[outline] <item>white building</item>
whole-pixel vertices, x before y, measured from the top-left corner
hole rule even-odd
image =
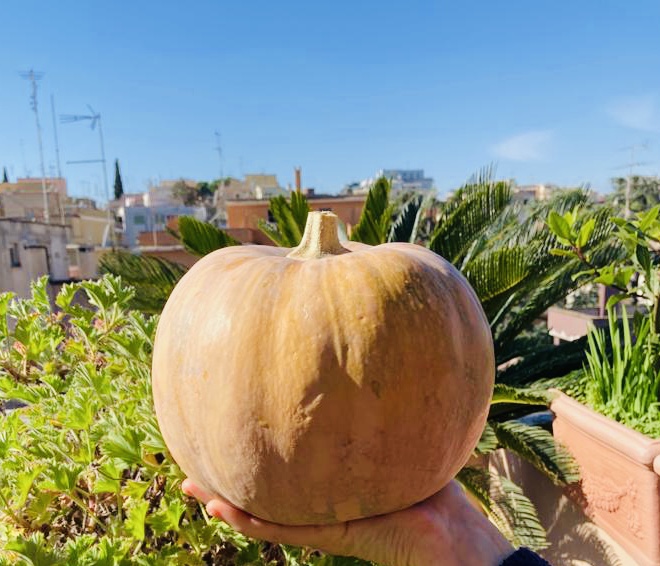
[[[398,169],[382,169],[376,172],[376,176],[362,180],[358,183],[353,183],[345,186],[341,193],[346,194],[360,195],[368,193],[369,189],[375,182],[379,178],[384,177],[390,180],[392,188],[392,196],[396,196],[401,193],[407,192],[424,193],[428,193],[435,190],[435,183],[433,178],[426,177],[423,169],[410,170]]]

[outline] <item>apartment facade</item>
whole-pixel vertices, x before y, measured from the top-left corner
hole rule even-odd
[[[67,227],[60,224],[48,224],[31,220],[1,218],[0,223],[0,292],[10,291],[21,297],[28,297],[30,293],[30,282],[44,275],[48,275],[52,283],[58,283],[69,279],[69,269],[67,251]]]
[[[0,217],[7,218],[19,218],[40,221],[44,221],[46,217],[45,211],[47,207],[49,221],[63,223],[65,202],[67,197],[67,189],[66,180],[62,178],[45,178],[44,183],[46,188],[45,199],[47,206],[44,205],[44,193],[41,178],[19,178],[14,183],[0,183]]]

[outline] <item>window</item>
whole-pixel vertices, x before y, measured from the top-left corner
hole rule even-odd
[[[146,224],[146,220],[144,215],[135,215],[133,219],[134,224],[137,225],[144,225]]]
[[[273,223],[275,223],[275,218],[271,210],[269,208],[268,211],[268,222]]]
[[[17,243],[13,243],[9,250],[10,254],[10,263],[11,267],[19,267],[21,266],[19,250],[19,247]]]
[[[319,208],[319,211],[324,212],[331,212],[332,210],[332,208],[328,207],[326,208]]]

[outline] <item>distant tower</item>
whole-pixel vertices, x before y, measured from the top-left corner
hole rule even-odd
[[[301,181],[301,168],[299,167],[294,168],[295,174],[295,182],[296,192],[300,193],[302,188]]]

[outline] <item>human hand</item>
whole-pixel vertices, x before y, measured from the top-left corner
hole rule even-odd
[[[264,521],[238,509],[226,501],[214,496],[187,479],[182,484],[183,492],[205,503],[208,514],[228,523],[231,527],[249,537],[283,544],[311,547],[333,555],[353,556],[388,566],[465,566],[497,566],[508,555],[513,552],[513,548],[492,524],[470,504],[461,487],[454,481],[431,497],[407,509],[384,515],[331,525],[315,526],[286,526]]]

